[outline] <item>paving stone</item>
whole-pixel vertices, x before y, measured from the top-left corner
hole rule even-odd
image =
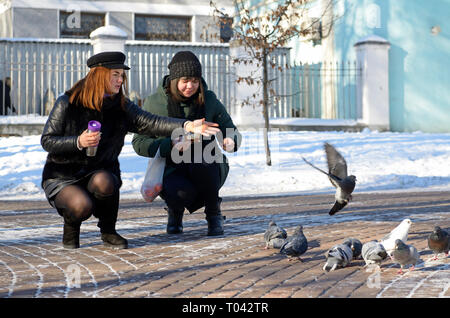
[[[258,198],[225,198],[222,204],[223,213],[227,216],[224,236],[206,237],[207,225],[202,211],[184,216],[184,234],[168,236],[165,232],[167,217],[162,201],[149,204],[140,201],[126,200],[121,202],[117,231],[129,240],[129,250],[114,250],[103,246],[95,217],[83,223],[80,236],[81,248],[68,251],[61,246],[62,218],[44,202],[1,202],[0,235],[0,297],[44,298],[137,297],[230,298],[305,298],[312,297],[335,298],[351,298],[450,297],[450,258],[441,253],[438,260],[432,260],[433,253],[428,249],[426,239],[435,225],[450,229],[450,193],[446,192],[402,193],[355,193],[353,202],[333,217],[328,216],[331,195],[308,195]],[[379,270],[368,269],[362,260],[353,260],[350,266],[327,273],[322,270],[326,250],[352,236],[364,242],[375,239],[380,240],[405,218],[410,218],[413,222],[407,242],[417,248],[424,262],[413,271],[406,270],[403,275],[398,275],[399,266],[388,259]],[[291,261],[274,249],[264,250],[263,233],[272,218],[291,234],[296,226],[302,224],[309,243],[309,249],[302,257],[303,262]]]

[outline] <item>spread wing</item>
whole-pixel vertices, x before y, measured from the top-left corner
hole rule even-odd
[[[345,160],[343,156],[331,145],[325,142],[324,147],[326,154],[329,172],[329,173],[334,175],[340,178],[341,180],[347,177],[347,165]]]
[[[319,171],[325,174],[325,175],[329,175],[328,173],[321,169],[317,167],[308,161],[303,157],[301,158],[309,165]]]

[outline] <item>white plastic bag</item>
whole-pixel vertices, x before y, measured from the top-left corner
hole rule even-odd
[[[147,168],[143,183],[141,187],[141,194],[143,198],[146,202],[152,202],[159,194],[162,190],[163,176],[166,160],[160,156],[160,152],[159,147],[155,156],[155,157],[149,159]]]

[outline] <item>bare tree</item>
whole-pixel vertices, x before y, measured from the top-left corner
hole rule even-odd
[[[248,58],[236,57],[232,63],[254,64],[256,69],[262,69],[261,75],[251,74],[245,77],[238,77],[237,82],[244,82],[249,85],[257,85],[262,88],[262,99],[256,101],[256,94],[247,98],[243,104],[262,104],[265,129],[264,134],[264,143],[266,154],[266,165],[271,165],[270,147],[268,142],[269,120],[269,108],[273,100],[278,100],[277,94],[271,87],[274,79],[269,77],[269,68],[281,72],[290,65],[278,65],[275,59],[271,59],[271,55],[275,50],[286,46],[291,39],[298,37],[307,41],[317,41],[329,35],[333,25],[333,18],[328,18],[333,5],[333,0],[322,0],[321,13],[311,20],[308,13],[311,3],[319,1],[303,0],[294,0],[276,1],[266,6],[262,13],[257,14],[246,5],[248,1],[242,0],[233,0],[235,8],[235,15],[233,19],[233,40],[246,49]],[[214,15],[222,25],[231,18],[217,7],[214,1],[209,1],[214,10]]]

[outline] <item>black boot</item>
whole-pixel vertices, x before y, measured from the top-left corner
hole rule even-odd
[[[111,247],[117,249],[126,249],[128,246],[128,241],[117,233],[115,229],[115,225],[117,220],[117,210],[116,212],[112,212],[108,215],[103,215],[99,217],[99,221],[97,225],[100,229],[101,233],[101,238],[105,246]]]
[[[183,226],[182,221],[184,212],[184,208],[182,209],[175,209],[170,207],[166,208],[166,209],[168,213],[168,219],[167,228],[166,230],[167,234],[179,234],[183,232]]]
[[[128,242],[126,239],[121,236],[114,230],[114,232],[107,233],[103,232],[101,234],[101,238],[104,243],[104,245],[115,249],[124,249],[128,248]]]
[[[94,216],[98,217],[99,219],[97,226],[100,228],[101,234],[101,238],[105,246],[110,247],[116,249],[124,249],[128,248],[128,241],[116,232],[115,227],[117,220],[119,204],[119,195],[117,191],[114,195],[100,199],[98,197],[96,201],[96,206]]]
[[[223,199],[219,198],[216,206],[215,206],[211,208],[205,208],[206,218],[206,219],[208,223],[208,230],[207,235],[210,236],[214,236],[223,235],[224,233],[223,223],[225,218],[224,217],[221,213],[221,210],[220,205],[222,200]]]
[[[72,223],[64,222],[63,233],[63,247],[67,249],[75,249],[80,247],[79,240],[81,222],[79,223]]]
[[[208,230],[207,235],[209,236],[213,236],[224,235],[223,222],[224,218],[223,217],[220,213],[216,215],[208,215],[207,214],[206,219],[208,223]]]

